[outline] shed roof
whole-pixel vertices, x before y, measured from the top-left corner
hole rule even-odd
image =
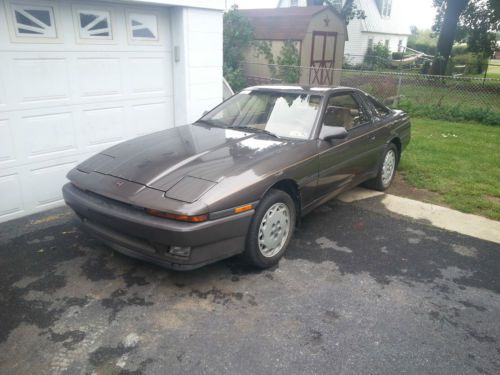
[[[255,39],[262,40],[304,40],[310,23],[313,17],[322,12],[327,10],[336,13],[331,7],[325,6],[311,6],[309,7],[273,8],[267,9],[249,9],[239,10],[239,12],[247,17],[253,27]]]

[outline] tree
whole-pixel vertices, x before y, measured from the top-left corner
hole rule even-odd
[[[496,35],[495,31],[499,29],[500,23],[500,0],[489,1],[478,1],[470,2],[462,15],[458,33],[459,41],[467,42],[468,50],[484,57],[491,57],[496,47]]]
[[[439,37],[437,47],[438,54],[433,64],[432,73],[437,74],[444,74],[446,70],[454,41],[467,43],[468,50],[475,53],[481,58],[490,57],[496,46],[496,36],[495,31],[499,29],[500,11],[500,0],[434,0],[434,5],[438,10],[433,30],[439,33]]]
[[[244,87],[246,84],[241,64],[243,60],[243,51],[250,46],[254,39],[253,30],[251,25],[247,18],[241,14],[235,6],[223,15],[223,72],[224,76],[234,90],[237,91]]]
[[[433,29],[439,32],[439,36],[437,46],[437,50],[438,54],[434,60],[431,73],[442,75],[445,73],[456,35],[458,23],[460,16],[465,9],[469,1],[470,0],[434,0],[434,6],[438,8],[438,13],[436,17],[436,23]]]

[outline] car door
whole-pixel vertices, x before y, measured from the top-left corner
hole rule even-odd
[[[374,139],[372,134],[373,126],[366,105],[350,90],[330,95],[325,108],[318,142],[319,154],[319,175],[317,192],[319,196],[334,194],[347,186],[351,186],[362,181],[376,165],[373,152],[373,145]],[[343,126],[347,132],[346,138],[327,141],[323,140],[324,135],[328,132],[328,126]]]
[[[391,131],[390,126],[394,120],[393,111],[385,106],[369,95],[357,93],[367,104],[371,113],[371,117],[373,122],[374,132],[373,132],[375,152],[374,153],[374,157],[380,162],[385,150],[386,143],[391,139]]]

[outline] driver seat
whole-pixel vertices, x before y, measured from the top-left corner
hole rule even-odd
[[[336,106],[329,106],[326,111],[325,115],[324,124],[327,126],[338,126],[343,127],[347,130],[351,129],[354,123],[354,119],[349,108],[342,107]]]

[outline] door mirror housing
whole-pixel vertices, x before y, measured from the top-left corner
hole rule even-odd
[[[320,139],[324,140],[329,142],[336,139],[344,139],[346,138],[348,134],[347,130],[343,127],[339,126],[323,126],[320,133]]]

